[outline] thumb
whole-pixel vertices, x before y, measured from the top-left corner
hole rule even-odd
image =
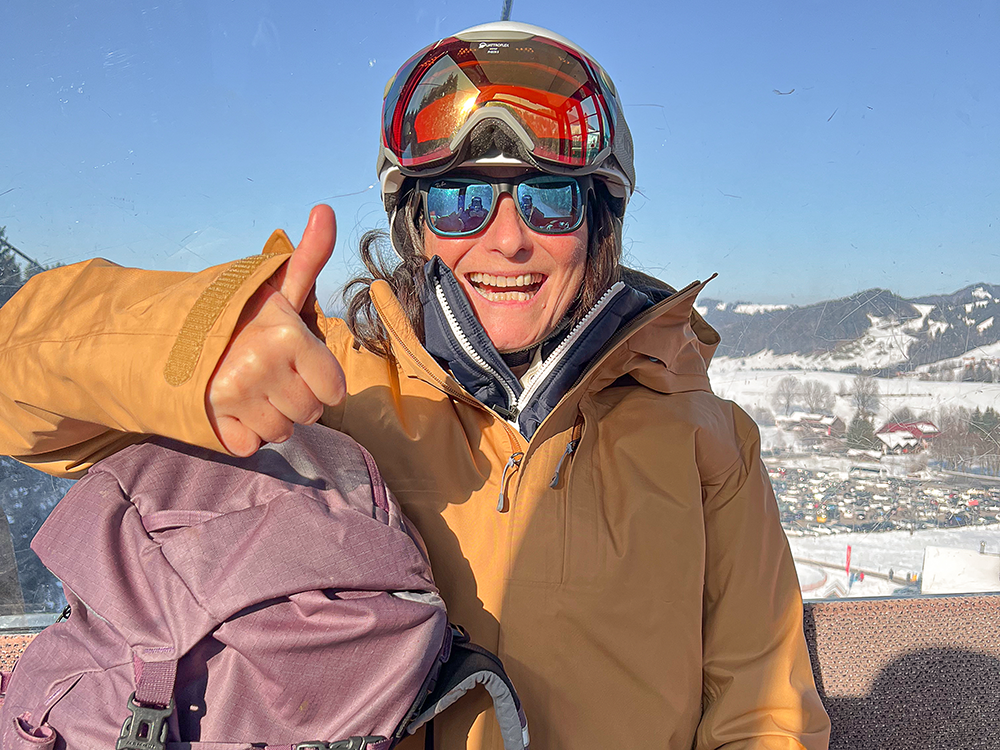
[[[287,263],[281,285],[280,292],[296,311],[300,312],[321,271],[332,255],[336,237],[336,224],[335,215],[330,205],[320,204],[312,209],[308,223],[301,240]]]

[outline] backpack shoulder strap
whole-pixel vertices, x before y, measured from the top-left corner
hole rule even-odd
[[[424,701],[422,707],[406,729],[411,734],[445,710],[477,685],[483,685],[491,696],[504,744],[504,750],[529,750],[529,736],[526,717],[515,689],[499,658],[489,651],[469,641],[469,637],[465,630],[452,625],[453,639],[449,658],[442,666],[435,685]]]

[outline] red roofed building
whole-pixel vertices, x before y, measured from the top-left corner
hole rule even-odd
[[[928,421],[915,421],[917,422],[887,423],[876,432],[876,436],[883,444],[885,453],[909,453],[919,451],[927,447],[931,440],[940,435],[940,430],[932,423]]]

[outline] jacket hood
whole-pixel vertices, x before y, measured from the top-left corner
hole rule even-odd
[[[612,355],[600,368],[608,371],[599,378],[630,376],[642,385],[662,393],[672,393],[702,390],[711,391],[707,371],[712,357],[720,341],[720,336],[693,307],[697,296],[714,275],[704,282],[694,282],[687,287],[665,299],[638,316],[624,329]]]

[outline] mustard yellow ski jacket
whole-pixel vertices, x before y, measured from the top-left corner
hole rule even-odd
[[[425,351],[386,283],[374,283],[371,298],[393,341],[390,360],[358,348],[342,320],[318,318],[314,323],[345,370],[349,397],[340,407],[328,409],[322,423],[351,435],[373,454],[403,508],[422,534],[452,620],[467,627],[475,641],[499,654],[520,694],[535,750],[597,750],[644,747],[677,750],[827,748],[829,723],[814,686],[802,630],[802,607],[796,576],[766,471],[760,460],[758,430],[744,411],[712,394],[706,368],[719,337],[692,309],[701,285],[692,285],[642,313],[615,337],[529,440],[471,396]],[[0,451],[53,474],[78,477],[94,462],[152,433],[223,451],[206,417],[205,389],[247,299],[283,263],[293,246],[277,231],[262,254],[196,274],[134,271],[98,259],[38,275],[0,311]],[[460,702],[437,720],[437,747],[502,750],[486,694]]]

